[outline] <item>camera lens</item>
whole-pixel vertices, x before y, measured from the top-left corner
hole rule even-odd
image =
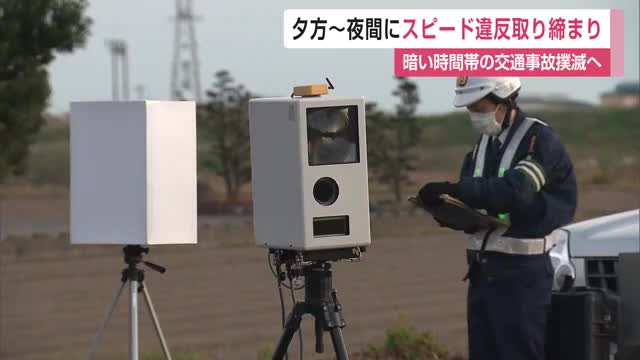
[[[359,162],[358,141],[358,106],[344,106],[342,107],[331,107],[311,108],[307,109],[307,133],[309,166],[354,163]]]
[[[315,184],[313,190],[313,194],[316,201],[320,204],[326,206],[332,205],[337,199],[339,194],[339,190],[338,185],[334,179],[327,177],[323,177],[318,180]]]

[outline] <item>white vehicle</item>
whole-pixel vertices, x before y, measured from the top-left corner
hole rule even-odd
[[[563,331],[557,331],[552,328],[557,324],[570,322],[574,324],[582,322],[582,328],[587,327],[587,331],[581,331],[578,326],[575,330],[580,335],[568,334],[561,342],[566,349],[574,344],[581,359],[612,360],[640,359],[640,209],[636,209],[572,224],[557,230],[550,235],[557,244],[551,252],[552,262],[555,270],[554,287],[550,332],[554,335],[571,333],[565,325]],[[563,349],[563,354],[549,357],[553,359],[576,355]]]
[[[569,240],[571,262],[574,266],[576,278],[573,286],[584,286],[604,288],[618,294],[617,277],[607,275],[616,275],[616,263],[620,253],[635,253],[640,252],[640,208],[573,224],[562,229],[567,232]]]

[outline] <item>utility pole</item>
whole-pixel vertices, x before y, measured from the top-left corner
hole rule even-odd
[[[193,12],[192,0],[175,0],[176,8],[176,14],[173,19],[175,24],[174,33],[174,41],[170,88],[171,98],[177,100],[192,99],[200,102],[201,98],[200,75],[197,44],[194,25],[196,18]]]
[[[146,90],[145,86],[141,84],[136,84],[138,85],[134,86],[134,91],[136,95],[136,99],[140,100],[144,100],[146,97]]]
[[[121,39],[108,39],[106,44],[111,54],[112,60],[111,66],[112,76],[112,98],[114,101],[123,100],[129,100],[129,73],[128,54],[126,42]]]

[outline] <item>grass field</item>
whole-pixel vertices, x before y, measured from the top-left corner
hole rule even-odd
[[[627,189],[640,187],[637,181],[640,172],[640,109],[621,110],[597,108],[575,110],[533,111],[528,116],[536,117],[548,122],[560,135],[575,163],[579,181],[585,185],[607,185]],[[416,149],[419,159],[417,167],[421,172],[431,173],[435,172],[455,175],[460,167],[462,156],[472,148],[477,136],[470,127],[467,115],[463,112],[441,115],[420,117],[423,130],[421,143]],[[26,174],[11,183],[34,185],[40,187],[52,186],[66,188],[69,180],[69,128],[62,126],[44,128],[38,136],[33,146]],[[218,191],[219,185],[206,171],[201,170],[198,177],[211,184]],[[197,150],[202,154],[208,147],[201,139]],[[371,184],[373,189],[379,188],[375,184]]]

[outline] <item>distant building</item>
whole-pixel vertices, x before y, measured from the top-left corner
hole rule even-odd
[[[601,96],[601,105],[605,107],[624,108],[631,108],[640,107],[640,83],[636,82],[627,82],[618,84],[613,92],[603,93]]]
[[[563,94],[549,94],[547,95],[540,95],[518,96],[517,101],[518,105],[526,111],[528,110],[551,109],[564,109],[587,108],[594,106],[592,104],[584,101],[574,100]]]

